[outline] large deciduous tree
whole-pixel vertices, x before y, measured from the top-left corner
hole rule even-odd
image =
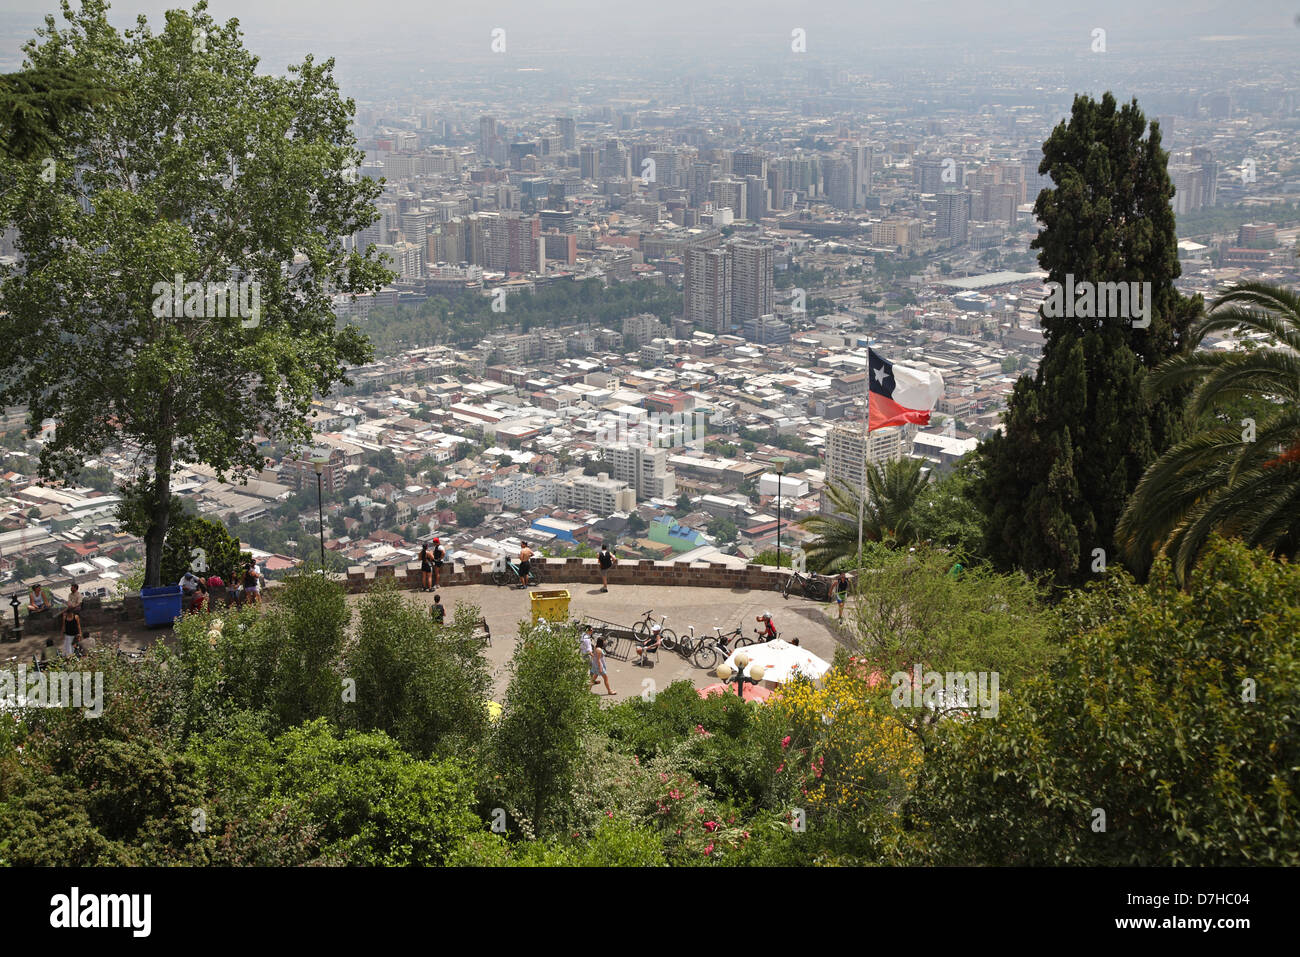
[[[1055,317],[1043,315],[1044,355],[1034,377],[1023,376],[1015,385],[1005,417],[1005,435],[994,436],[981,447],[985,472],[975,492],[989,520],[987,549],[999,565],[1050,573],[1061,583],[1081,581],[1095,563],[1095,548],[1115,557],[1115,528],[1126,501],[1148,464],[1176,439],[1183,392],[1146,397],[1141,386],[1148,370],[1184,348],[1184,331],[1200,305],[1177,294],[1172,281],[1180,274],[1171,201],[1173,190],[1157,123],[1149,124],[1135,102],[1119,107],[1109,92],[1098,102],[1087,96],[1076,96],[1070,119],[1058,125],[1045,143],[1040,172],[1050,174],[1055,186],[1039,193],[1034,210],[1044,227],[1033,243],[1049,281],[1070,290],[1082,283],[1150,283],[1149,314],[1136,318],[1131,298],[1128,316],[1078,317],[1072,308]]]
[[[258,61],[243,45],[237,21],[217,25],[200,2],[190,11],[170,10],[158,34],[142,19],[124,33],[109,25],[103,0],[87,0],[78,11],[64,4],[62,29],[51,16],[24,50],[32,70],[93,77],[121,94],[97,109],[66,114],[48,154],[0,170],[3,221],[19,228],[19,263],[0,276],[0,312],[8,312],[6,335],[0,341],[0,403],[26,403],[32,426],[53,418],[58,428],[41,451],[42,477],[73,475],[83,460],[110,446],[137,450],[141,470],[126,490],[146,541],[146,585],[159,584],[163,543],[172,510],[171,475],[181,463],[207,462],[223,475],[262,468],[259,433],[296,444],[306,440],[311,398],[344,378],[345,366],[366,360],[370,346],[355,330],[336,331],[330,296],[335,292],[363,292],[379,287],[389,274],[373,257],[345,250],[343,238],[372,223],[379,184],[354,174],[361,155],[349,126],[354,104],[340,96],[330,61],[305,60],[280,77],[257,73]],[[241,296],[220,294],[224,282],[247,283]],[[183,284],[179,315],[170,285]]]

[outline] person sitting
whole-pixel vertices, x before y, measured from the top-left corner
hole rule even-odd
[[[766,611],[760,615],[756,617],[756,621],[762,623],[763,627],[755,630],[759,636],[759,640],[763,642],[769,641],[777,637],[777,633],[770,612]]]
[[[659,623],[651,624],[649,635],[644,642],[639,642],[635,650],[638,659],[632,663],[635,665],[649,666],[649,654],[658,651],[662,641],[662,627]]]
[[[28,606],[28,617],[50,615],[53,608],[53,597],[49,590],[40,584],[33,584],[29,595]]]
[[[189,612],[200,612],[207,606],[210,592],[206,582],[199,578],[192,597],[187,607]]]
[[[199,578],[192,571],[187,569],[178,582],[178,586],[182,589],[182,607],[187,609],[191,607],[199,586]]]

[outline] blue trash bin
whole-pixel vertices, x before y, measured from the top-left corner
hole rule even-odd
[[[153,627],[170,625],[182,615],[182,591],[179,585],[143,588],[140,595],[146,626]]]

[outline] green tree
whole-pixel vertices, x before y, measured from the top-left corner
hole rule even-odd
[[[519,640],[512,658],[513,673],[493,740],[493,767],[501,779],[501,799],[514,820],[525,822],[534,837],[543,837],[571,797],[584,731],[590,724],[595,700],[590,691],[587,669],[578,651],[576,635],[571,627],[533,626],[525,622],[520,625]]]
[[[1177,579],[1185,580],[1212,532],[1235,536],[1293,560],[1300,551],[1300,361],[1300,298],[1291,290],[1259,283],[1243,283],[1223,295],[1189,331],[1189,342],[1198,346],[1210,333],[1231,330],[1262,335],[1269,346],[1230,351],[1199,351],[1169,359],[1154,371],[1147,384],[1151,393],[1194,386],[1186,412],[1203,426],[1152,464],[1133,493],[1120,522],[1118,534],[1133,567],[1143,572],[1154,554],[1168,553]],[[1239,405],[1242,399],[1255,400],[1250,408]]]
[[[0,154],[17,161],[27,162],[43,160],[56,150],[64,129],[73,124],[78,115],[87,113],[117,99],[117,92],[83,69],[69,66],[37,66],[15,73],[0,76]]]
[[[40,472],[44,477],[74,475],[84,460],[124,441],[138,446],[149,464],[136,484],[147,507],[145,584],[158,585],[171,502],[171,475],[179,462],[205,462],[222,474],[262,468],[256,434],[307,442],[309,402],[344,377],[344,366],[365,361],[370,349],[355,330],[335,331],[331,294],[374,290],[390,275],[373,259],[344,249],[342,238],[371,223],[380,184],[348,173],[362,158],[350,129],[353,105],[339,96],[331,60],[318,65],[309,57],[281,77],[258,72],[258,60],[244,48],[236,23],[217,24],[201,2],[190,12],[170,11],[159,34],[143,24],[123,35],[109,23],[103,0],[88,0],[78,8],[64,7],[64,30],[51,18],[24,50],[34,69],[99,77],[121,96],[93,111],[72,113],[61,126],[52,184],[35,161],[0,167],[0,193],[13,193],[5,223],[19,229],[21,267],[5,268],[0,293],[8,334],[0,340],[0,365],[10,371],[0,386],[0,404],[27,404],[31,423],[54,417],[61,426],[41,451]],[[243,282],[239,311],[219,307],[208,283]],[[165,319],[176,277],[181,276],[184,315]],[[60,315],[58,336],[49,333],[48,316]]]
[[[806,550],[811,567],[826,573],[854,567],[859,554],[858,515],[862,517],[862,541],[907,543],[918,540],[914,510],[928,483],[920,459],[902,459],[873,464],[867,471],[867,497],[865,503],[855,490],[838,483],[831,483],[826,491],[834,513],[827,515],[817,514],[801,521],[801,526],[818,536]]]
[[[460,601],[444,627],[436,628],[427,609],[393,588],[374,588],[361,600],[356,640],[348,646],[343,673],[355,681],[355,701],[345,704],[344,725],[355,729],[384,731],[398,741],[404,749],[420,757],[471,754],[481,745],[488,729],[485,704],[492,686],[477,630],[481,614],[477,607]]]
[[[162,567],[162,580],[173,584],[189,569],[202,576],[218,575],[227,583],[234,581],[241,562],[239,541],[231,536],[219,521],[194,517],[188,517],[169,527],[164,549]]]
[[[717,516],[710,521],[707,526],[707,533],[721,543],[735,542],[738,532],[736,524],[730,519],[724,516]]]
[[[1152,402],[1141,392],[1146,371],[1183,348],[1183,333],[1200,304],[1177,294],[1172,281],[1180,274],[1171,201],[1173,190],[1157,123],[1148,124],[1135,102],[1119,108],[1109,92],[1099,101],[1077,95],[1069,120],[1058,125],[1045,143],[1040,172],[1050,173],[1055,187],[1040,191],[1034,211],[1045,227],[1032,243],[1051,282],[1074,288],[1073,283],[1150,283],[1149,326],[1139,329],[1129,317],[1081,318],[1044,316],[1045,350],[1034,377],[1019,378],[1005,414],[1006,435],[994,434],[981,448],[985,468],[977,489],[980,506],[989,518],[987,551],[1000,566],[1050,573],[1061,583],[1084,578],[1095,547],[1116,555],[1114,531],[1124,504],[1146,466],[1176,438],[1181,395]]]
[[[927,756],[906,815],[920,839],[915,846],[918,863],[973,865],[1089,865],[1208,866],[1300,863],[1300,803],[1293,783],[1300,755],[1293,719],[1300,709],[1300,666],[1293,639],[1300,627],[1300,570],[1236,542],[1215,539],[1183,592],[1163,559],[1154,567],[1149,584],[1138,588],[1121,568],[1065,602],[1054,630],[1066,653],[1054,669],[1003,697],[996,718],[945,723]]]

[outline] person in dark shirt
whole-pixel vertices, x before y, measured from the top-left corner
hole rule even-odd
[[[433,579],[433,586],[435,589],[440,587],[440,581],[441,569],[444,564],[446,553],[438,538],[434,538],[433,541],[434,546],[432,556],[434,578]]]
[[[445,606],[442,605],[440,595],[435,594],[434,598],[434,602],[431,608],[431,616],[435,624],[442,625],[445,621]]]
[[[598,562],[600,569],[602,581],[602,585],[601,592],[608,592],[607,575],[610,569],[616,564],[616,560],[607,543],[602,543],[601,549],[598,555]]]
[[[432,557],[427,543],[422,545],[419,557],[421,568],[421,579],[422,583],[421,590],[426,592],[431,590],[433,586],[432,580],[433,568]]]

